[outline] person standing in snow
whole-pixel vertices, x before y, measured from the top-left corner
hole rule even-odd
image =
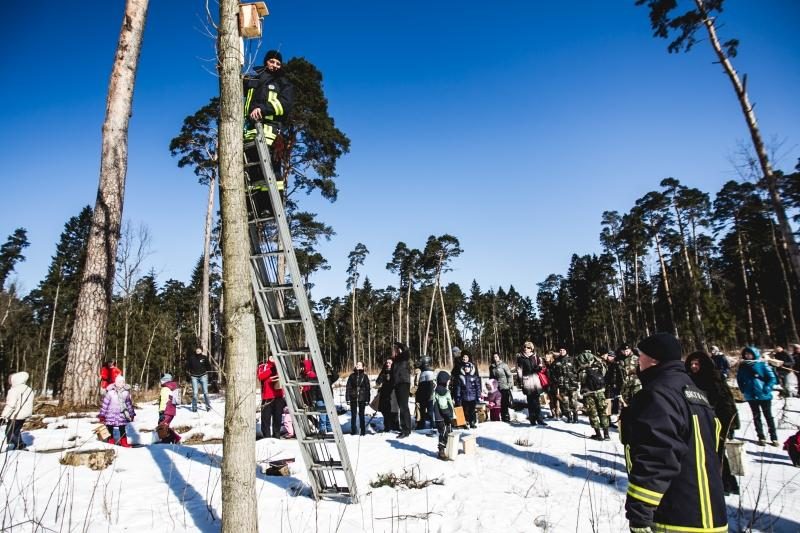
[[[711,346],[711,357],[714,364],[717,369],[721,375],[723,379],[727,380],[729,376],[730,367],[730,363],[725,355],[718,346]]]
[[[741,351],[742,358],[736,376],[738,384],[744,398],[748,403],[751,409],[758,439],[758,445],[763,446],[766,442],[762,424],[761,413],[766,419],[772,446],[778,446],[776,428],[771,409],[772,391],[777,381],[775,374],[769,365],[762,361],[760,352],[756,347],[748,346]]]
[[[21,431],[26,419],[33,414],[34,392],[26,383],[30,375],[26,372],[17,372],[9,376],[10,387],[7,393],[5,406],[0,417],[0,425],[6,425],[5,440],[9,450],[25,450],[26,446],[21,436]]]
[[[397,438],[404,438],[410,435],[412,428],[411,416],[409,410],[410,385],[411,381],[410,355],[407,347],[403,344],[399,342],[395,342],[393,346],[393,351],[392,382],[399,409],[399,415],[400,433]]]
[[[453,379],[456,381],[454,401],[456,406],[463,406],[465,419],[470,428],[477,428],[477,418],[476,407],[482,393],[481,379],[478,374],[476,366],[470,361],[470,353],[465,350],[462,354],[462,362],[459,375]]]
[[[170,425],[176,414],[180,391],[171,374],[165,373],[160,380],[161,387],[159,397],[159,416],[157,430],[161,443],[170,444],[180,442],[181,438],[179,434],[172,429]]]
[[[568,355],[566,349],[562,347],[557,355],[550,372],[551,382],[551,388],[554,390],[559,403],[561,415],[566,416],[567,422],[574,423],[578,423],[577,402],[577,393],[579,386],[575,369],[575,365],[572,356]]]
[[[498,389],[498,384],[496,379],[489,379],[486,383],[486,389],[485,400],[487,403],[487,407],[489,411],[489,421],[501,421],[501,409],[502,397],[500,392]]]
[[[455,403],[447,386],[451,376],[445,371],[440,371],[437,375],[436,382],[436,386],[433,397],[433,418],[437,428],[438,434],[438,458],[444,460],[448,459],[445,452],[448,436],[452,429],[452,423],[454,416]]]
[[[628,484],[625,506],[631,533],[674,532],[727,532],[727,515],[719,457],[718,422],[704,392],[695,386],[687,374],[681,358],[682,350],[678,339],[667,333],[658,333],[639,342],[639,364],[642,388],[623,411],[620,426],[622,443],[625,447],[626,468],[628,472]]]
[[[720,433],[721,449],[723,453],[722,475],[725,494],[739,494],[739,488],[737,478],[731,474],[729,462],[725,450],[724,442],[732,437],[735,429],[739,429],[740,425],[737,408],[732,394],[726,382],[721,376],[709,355],[701,351],[697,351],[688,356],[684,364],[687,372],[695,385],[706,394],[707,399],[722,427]]]
[[[625,378],[624,358],[618,359],[614,352],[609,352],[605,355],[606,371],[604,378],[606,387],[605,392],[607,405],[610,401],[610,415],[618,415],[620,410],[620,400]]]
[[[502,360],[499,352],[493,353],[493,361],[490,366],[489,371],[490,378],[495,379],[497,383],[497,387],[501,396],[500,411],[500,416],[502,421],[506,422],[510,422],[511,394],[511,390],[513,386],[513,375],[507,363]]]
[[[541,359],[535,352],[534,344],[530,341],[526,341],[523,346],[523,352],[517,357],[517,370],[518,376],[523,385],[523,390],[527,396],[528,414],[530,424],[543,426],[547,425],[542,417],[540,401],[541,386],[525,390],[524,384],[526,376],[534,376],[534,381],[540,383],[538,379],[538,374],[542,369],[542,363]]]
[[[390,358],[385,361],[384,365],[376,379],[376,385],[378,388],[379,401],[377,406],[383,417],[383,432],[399,431],[398,411],[399,410],[394,393],[392,384],[391,371],[393,360]]]
[[[588,350],[586,350],[577,356],[576,363],[578,367],[578,376],[581,387],[580,391],[587,416],[589,417],[590,424],[596,434],[590,437],[595,440],[610,440],[609,429],[609,420],[606,414],[605,391],[605,384],[604,377],[605,367],[601,360]]]
[[[187,359],[186,367],[191,379],[192,387],[192,413],[197,411],[198,388],[202,386],[204,399],[207,411],[211,410],[208,394],[208,372],[212,371],[208,356],[203,352],[202,348],[197,347],[193,353],[190,353]]]
[[[351,434],[356,435],[360,427],[360,436],[366,435],[365,409],[370,400],[371,391],[369,378],[364,371],[364,366],[362,361],[357,362],[354,370],[348,378],[346,385],[346,396],[351,408]]]
[[[418,383],[415,395],[415,401],[419,408],[420,419],[417,423],[417,429],[425,429],[428,422],[435,426],[432,417],[432,410],[433,392],[435,388],[435,377],[432,366],[432,359],[428,356],[422,356],[418,368],[420,372],[418,378]]]
[[[125,382],[123,375],[118,375],[113,384],[108,386],[106,395],[103,398],[102,405],[98,417],[101,423],[105,424],[111,436],[109,438],[107,442],[114,445],[114,428],[117,428],[120,436],[116,443],[123,447],[129,447],[131,446],[127,438],[126,431],[127,424],[135,419],[135,412],[130,392],[130,388]]]
[[[776,370],[777,376],[782,387],[782,397],[792,397],[797,395],[797,381],[794,372],[794,357],[786,351],[781,346],[777,346],[774,351],[772,358],[782,363]]]
[[[266,362],[260,364],[257,368],[257,377],[261,384],[261,394],[262,398],[260,431],[263,438],[279,438],[281,427],[283,411],[285,405],[284,392],[280,385],[276,362],[273,355],[269,355]]]

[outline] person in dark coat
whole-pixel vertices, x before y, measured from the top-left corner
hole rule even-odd
[[[692,382],[681,360],[682,350],[678,339],[668,333],[658,333],[639,342],[639,375],[643,386],[622,414],[621,439],[625,447],[628,484],[625,508],[630,530],[635,533],[661,531],[727,532],[727,513],[720,467],[718,434],[722,430],[705,393]]]
[[[621,393],[625,378],[625,373],[624,364],[625,356],[619,357],[613,352],[608,352],[605,359],[606,367],[606,372],[604,377],[606,401],[611,401],[611,414],[615,415],[619,415]]]
[[[722,426],[720,435],[723,454],[723,469],[722,473],[724,489],[726,494],[739,494],[739,487],[735,476],[731,474],[730,467],[724,445],[725,440],[733,437],[734,430],[739,429],[740,425],[737,408],[732,392],[714,364],[709,354],[699,351],[689,355],[684,364],[687,371],[694,384],[705,393],[709,402]]]
[[[532,342],[526,341],[523,346],[523,352],[517,357],[517,371],[520,381],[524,382],[525,376],[537,374],[542,370],[542,361],[540,357],[535,354],[535,348]],[[531,425],[547,426],[542,416],[540,401],[541,388],[537,390],[526,391],[529,421]]]
[[[714,364],[717,369],[724,380],[727,380],[729,376],[730,364],[727,358],[720,348],[716,346],[711,346],[711,357]]]
[[[418,368],[420,371],[417,388],[415,394],[415,401],[419,408],[420,417],[417,423],[417,429],[424,429],[429,421],[432,425],[432,429],[436,427],[432,417],[432,410],[433,392],[435,388],[435,377],[432,366],[432,359],[428,356],[422,356]]]
[[[351,412],[351,434],[356,435],[359,428],[361,437],[366,434],[365,411],[365,407],[369,403],[371,394],[369,378],[364,371],[364,367],[363,362],[358,361],[356,364],[354,371],[348,378],[346,385],[346,396],[350,404]],[[358,417],[358,426],[356,423],[356,417]]]
[[[410,355],[407,347],[403,344],[399,342],[395,342],[393,346],[393,355],[394,361],[392,367],[392,380],[396,398],[399,409],[399,417],[400,433],[397,438],[404,438],[410,435],[413,428],[409,408],[409,404],[411,377]]]
[[[783,364],[777,367],[776,373],[782,388],[782,397],[790,397],[796,395],[797,381],[793,374],[794,366],[794,357],[786,351],[781,346],[777,346],[774,351],[772,357]]]
[[[743,349],[741,353],[742,357],[737,373],[737,382],[744,398],[748,403],[752,411],[754,423],[758,438],[758,444],[762,446],[766,443],[761,417],[762,412],[767,423],[772,445],[778,446],[776,427],[771,409],[772,394],[773,388],[777,383],[775,374],[771,367],[761,359],[760,351],[751,345]]]
[[[191,379],[192,387],[192,413],[197,411],[198,388],[202,387],[204,399],[206,405],[207,411],[211,410],[210,402],[208,396],[208,373],[211,369],[209,358],[203,351],[201,347],[197,347],[194,352],[188,355],[187,360],[186,367]]]
[[[568,355],[566,349],[562,348],[556,356],[555,360],[550,370],[551,383],[551,387],[555,392],[559,405],[562,417],[566,416],[567,422],[574,423],[578,423],[577,399],[579,384],[574,360],[572,356]]]
[[[379,410],[382,414],[384,420],[383,431],[399,431],[398,408],[397,402],[394,394],[391,371],[394,359],[388,358],[385,363],[376,380],[376,384],[379,388]]]
[[[513,375],[507,363],[502,360],[499,353],[495,352],[493,355],[493,361],[490,366],[489,373],[491,378],[496,380],[501,397],[501,420],[505,422],[510,422],[511,394],[511,390],[513,387]]]
[[[454,401],[456,406],[463,406],[465,419],[470,428],[477,428],[477,418],[476,407],[481,395],[482,389],[481,379],[477,372],[477,368],[470,360],[470,355],[466,350],[462,354],[462,362],[459,376],[457,378]]]

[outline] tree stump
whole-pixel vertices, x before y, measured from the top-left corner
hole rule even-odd
[[[102,470],[108,467],[113,461],[115,457],[115,451],[110,449],[108,450],[74,451],[68,451],[59,461],[62,465],[79,466],[86,466],[93,470]]]

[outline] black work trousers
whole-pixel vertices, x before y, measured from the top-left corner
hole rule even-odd
[[[410,383],[397,383],[394,388],[395,393],[399,408],[399,418],[400,432],[409,433],[415,428],[412,425],[411,416],[409,411]]]
[[[357,429],[360,428],[360,434],[364,436],[366,432],[365,413],[366,402],[351,402],[351,429],[350,431],[352,435],[357,435]],[[358,426],[356,423],[356,419],[358,416]]]
[[[262,401],[261,416],[261,433],[263,438],[280,438],[280,433],[283,411],[285,404],[284,398],[274,398],[274,399]]]
[[[511,395],[511,390],[508,389],[504,390],[500,389],[501,399],[501,420],[505,422],[510,421]]]
[[[529,421],[533,426],[539,422],[543,422],[541,411],[540,400],[540,392],[534,392],[526,395],[527,399]]]
[[[771,400],[752,400],[748,402],[752,412],[753,420],[759,440],[765,440],[765,437],[761,417],[759,413],[760,411],[766,420],[771,440],[777,440],[777,435],[776,428],[771,409]]]

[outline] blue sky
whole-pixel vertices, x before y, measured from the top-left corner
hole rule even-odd
[[[272,0],[258,60],[269,47],[281,47],[285,57],[304,56],[323,71],[325,88],[336,123],[352,140],[352,151],[339,162],[340,200],[331,204],[314,196],[301,198],[301,205],[334,227],[338,235],[320,248],[333,269],[315,275],[314,297],[343,294],[347,253],[362,241],[371,252],[362,271],[380,287],[397,281],[384,267],[398,241],[422,248],[428,235],[448,233],[458,236],[465,251],[447,277],[467,288],[474,277],[483,288],[513,285],[529,296],[549,273],[565,273],[572,253],[597,253],[602,210],[625,210],[668,175],[713,194],[736,173],[730,160],[749,137],[730,84],[703,41],[689,54],[667,54],[665,41],[652,38],[646,11],[632,2],[397,2]],[[123,0],[78,2],[45,16],[16,2],[8,6],[0,60],[0,186],[0,239],[21,225],[29,230],[27,261],[16,268],[16,279],[24,293],[34,288],[44,274],[65,221],[96,198],[101,131],[107,86],[124,4]],[[135,93],[124,218],[149,226],[153,239],[152,265],[162,282],[171,277],[186,281],[201,251],[206,192],[188,170],[178,169],[166,148],[183,120],[218,91],[212,72],[213,40],[204,33],[203,1],[151,1]],[[782,142],[776,168],[792,169],[800,155],[800,49],[795,32],[800,6],[795,0],[727,1],[721,35],[742,40],[735,66],[748,76],[748,88],[765,137]]]

